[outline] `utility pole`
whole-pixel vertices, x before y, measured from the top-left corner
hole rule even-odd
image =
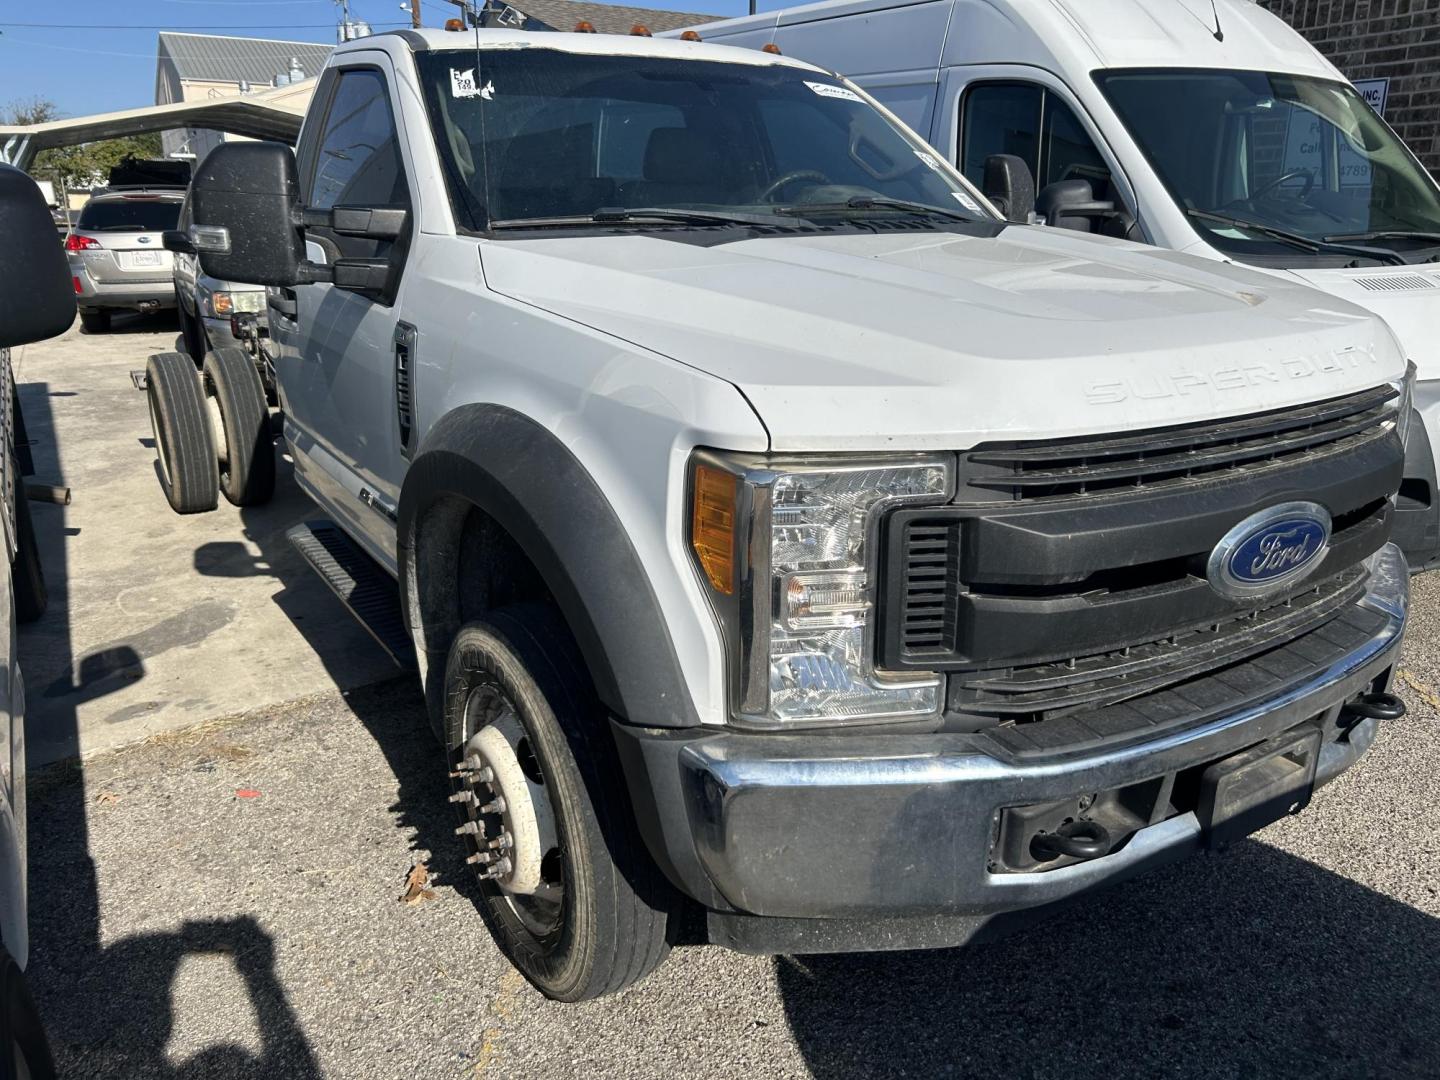
[[[421,28],[422,23],[421,8],[421,0],[409,0],[409,6],[412,19],[412,24],[413,28],[417,29]]]
[[[348,6],[348,0],[335,0],[335,3],[341,8],[342,14],[342,19],[340,29],[340,39],[342,43],[350,40],[351,27]]]

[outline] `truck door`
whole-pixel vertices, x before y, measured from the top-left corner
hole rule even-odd
[[[397,241],[343,237],[326,228],[307,229],[308,257],[331,264],[338,258],[382,259],[392,264],[387,288],[363,293],[339,289],[328,283],[303,285],[291,290],[270,290],[270,319],[289,441],[300,482],[388,567],[395,568],[395,511],[406,462],[402,455],[396,406],[397,352],[413,348],[413,332],[399,317],[404,286],[404,264],[415,217],[410,176],[393,100],[394,73],[383,53],[360,53],[354,63],[333,70],[317,92],[318,122],[307,122],[298,157],[302,200],[309,209],[331,209],[337,206],[403,207],[411,211],[411,229]]]

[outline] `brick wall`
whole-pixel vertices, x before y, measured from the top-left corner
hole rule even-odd
[[[1385,118],[1433,174],[1440,178],[1440,0],[1261,0],[1265,7],[1297,29],[1350,80],[1389,78]]]

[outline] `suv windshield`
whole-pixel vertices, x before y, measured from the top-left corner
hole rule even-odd
[[[994,221],[953,172],[918,141],[833,77],[781,64],[726,63],[641,56],[590,55],[538,48],[434,53],[418,58],[427,104],[458,217],[471,230],[545,224],[593,223],[599,210],[602,222],[653,225],[786,221],[815,216],[871,217],[918,214],[940,223],[948,217]],[[623,213],[661,209],[692,214]]]
[[[1320,79],[1264,72],[1213,70],[1103,71],[1096,80],[1168,189],[1201,234],[1222,251],[1259,263],[1292,265],[1317,256],[1364,257],[1354,247],[1387,249],[1413,259],[1428,259],[1440,244],[1440,190],[1404,145],[1350,85]]]
[[[115,200],[91,200],[82,210],[76,227],[94,231],[162,231],[175,229],[181,204],[180,199],[165,199],[138,197],[123,197]]]

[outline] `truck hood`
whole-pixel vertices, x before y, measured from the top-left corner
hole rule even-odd
[[[1292,268],[1289,272],[1309,285],[1364,307],[1381,316],[1398,338],[1408,358],[1417,364],[1417,380],[1440,380],[1440,334],[1435,330],[1440,324],[1440,268],[1430,264],[1395,267],[1369,267],[1361,269]]]
[[[988,440],[1092,434],[1227,417],[1337,396],[1402,376],[1405,362],[1385,324],[1357,306],[1281,278],[1149,247],[1037,227],[1009,227],[992,237],[944,232],[822,233],[718,243],[705,231],[614,236],[576,236],[487,242],[481,252],[486,284],[502,294],[608,333],[729,381],[750,400],[777,450],[965,448]]]

